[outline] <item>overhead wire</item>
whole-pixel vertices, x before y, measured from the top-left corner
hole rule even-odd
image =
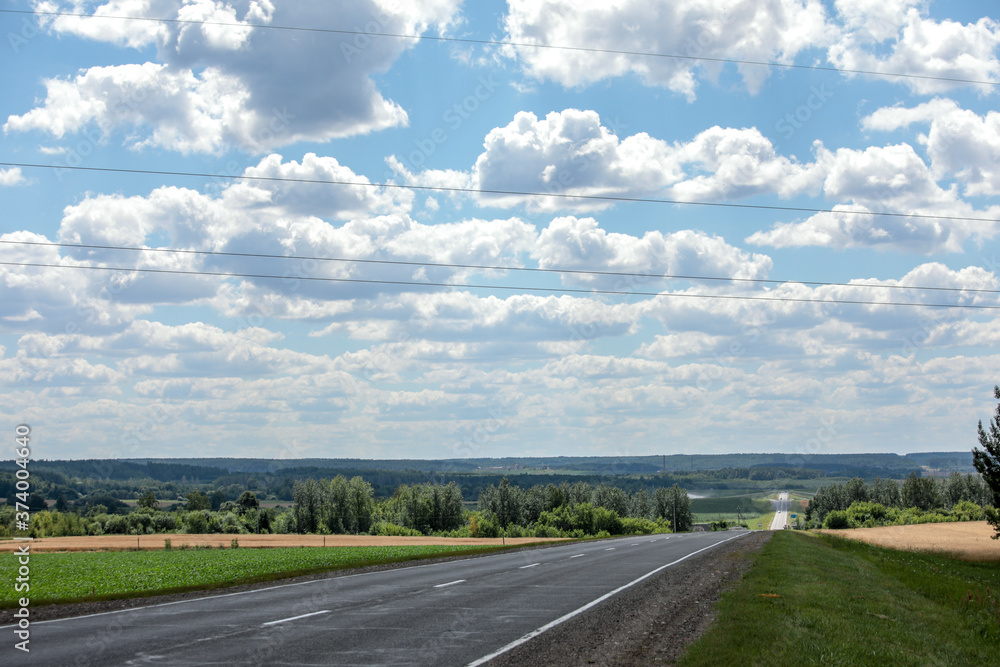
[[[483,195],[542,197],[620,203],[641,203],[776,211],[818,214],[822,213],[901,218],[998,223],[1000,219],[971,216],[944,215],[862,210],[820,208],[722,202],[679,200],[662,198],[583,194],[556,192],[527,191],[404,184],[385,182],[353,181],[329,179],[316,179],[238,174],[223,174],[204,172],[54,165],[37,163],[9,162],[0,162],[0,167],[52,169],[131,174],[222,179],[242,181],[280,182],[348,186]]]
[[[0,162],[0,166],[26,168],[54,168],[84,171],[230,179],[234,180],[290,182],[502,196],[545,197],[616,202],[648,203],[784,211],[818,214],[845,214],[940,220],[952,220],[995,223],[1000,219],[969,216],[953,216],[861,210],[832,209],[723,202],[691,201],[654,198],[469,188],[406,184],[221,174],[157,170],[48,165],[29,163]],[[0,9],[0,13],[76,18],[143,21],[178,24],[193,24],[376,37],[560,50],[763,66],[879,76],[924,79],[999,86],[999,82],[847,69],[821,66],[599,48],[425,35],[281,25],[167,18],[99,15],[53,11]],[[275,255],[174,249],[3,241],[9,243],[117,250],[133,250],[211,255],[424,266],[450,268],[632,277],[648,279],[681,279],[695,281],[720,281],[749,283],[921,290],[968,293],[1000,293],[1000,290],[852,283],[635,273],[576,269],[559,269],[404,261]],[[963,304],[927,304],[904,302],[800,299],[784,297],[757,297],[742,295],[708,295],[563,288],[552,288],[327,278],[299,276],[305,280],[487,289],[511,289],[573,293],[661,296],[668,295],[689,297],[803,301],[807,302],[992,309],[1000,307]],[[4,265],[170,273],[256,278],[286,278],[281,276],[216,272],[187,272],[175,270],[56,265],[0,262]]]
[[[127,273],[141,273],[285,280],[301,280],[317,282],[367,284],[395,286],[474,289],[594,295],[643,296],[663,298],[677,298],[783,302],[827,304],[917,307],[947,309],[1000,310],[1000,305],[905,302],[840,299],[813,299],[801,297],[791,297],[711,294],[679,292],[649,292],[629,290],[587,289],[576,288],[431,282],[427,281],[348,278],[321,276],[310,276],[195,270],[57,264],[41,262],[20,262],[0,261],[0,265],[9,266],[79,270],[115,271]]]
[[[534,42],[453,37],[438,35],[410,34],[374,31],[279,25],[262,23],[218,21],[137,16],[100,15],[59,11],[0,9],[0,13],[37,15],[41,16],[150,22],[185,25],[195,25],[319,33],[466,44],[485,46],[494,46],[572,51],[600,54],[658,58],[792,69],[809,70],[890,78],[898,78],[980,85],[1000,86],[1000,82],[930,75],[845,68],[817,65],[812,65],[683,54],[550,44]]]
[[[262,253],[125,246],[116,245],[0,239],[0,244],[82,249],[89,250],[106,250],[229,257],[348,263],[377,265],[520,272],[635,278],[646,280],[671,280],[710,281],[774,285],[797,284],[810,286],[932,291],[966,293],[1000,294],[1000,289],[992,289],[915,285],[881,284],[858,282],[840,282],[782,279],[773,279],[638,272],[580,269],[533,267],[398,260],[300,255],[283,255]]]

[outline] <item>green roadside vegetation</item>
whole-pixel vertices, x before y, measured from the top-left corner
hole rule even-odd
[[[750,522],[748,522],[748,527],[752,530],[768,530],[775,516],[775,512],[770,512],[770,513],[761,515]]]
[[[129,598],[196,590],[204,590],[356,567],[462,554],[496,551],[506,547],[467,545],[424,545],[420,546],[246,549],[177,548],[147,551],[31,553],[30,591],[17,593],[12,585],[0,589],[0,608],[14,608],[18,598],[29,594],[32,605]],[[0,560],[0,578],[13,582],[17,578],[18,559],[9,557]]]
[[[724,595],[717,609],[717,623],[689,648],[678,664],[686,666],[711,665],[976,665],[995,664],[1000,646],[1000,570],[995,563],[973,563],[931,554],[892,550],[825,535],[786,531],[775,533],[738,586]]]

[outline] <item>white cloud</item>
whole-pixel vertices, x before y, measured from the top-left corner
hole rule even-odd
[[[23,177],[21,169],[14,167],[16,168],[4,169],[0,169],[0,186],[13,186],[23,184],[27,180]]]
[[[555,219],[540,234],[532,255],[538,262],[538,267],[640,274],[635,276],[598,276],[582,274],[566,274],[563,281],[614,289],[649,291],[652,285],[662,282],[646,277],[653,275],[703,275],[739,278],[763,278],[773,265],[771,259],[764,255],[747,253],[728,244],[720,237],[689,230],[664,234],[658,231],[647,231],[641,238],[621,233],[608,233],[592,218],[561,217]]]
[[[836,9],[844,27],[837,42],[829,48],[828,59],[836,66],[845,69],[904,74],[908,77],[897,79],[919,93],[939,92],[968,84],[931,79],[937,77],[978,81],[1000,81],[1000,61],[997,57],[997,49],[1000,44],[1000,24],[987,16],[974,23],[964,24],[950,20],[940,21],[924,17],[925,3],[921,0],[836,0]],[[978,86],[983,94],[992,92],[993,86]]]
[[[816,0],[771,0],[735,4],[721,0],[683,0],[666,3],[653,3],[631,0],[610,4],[597,0],[575,1],[567,0],[510,0],[505,25],[509,41],[625,51],[639,51],[695,57],[791,62],[799,52],[828,40],[824,6]],[[552,80],[570,88],[628,74],[639,77],[646,85],[665,87],[693,101],[697,89],[696,72],[703,71],[710,77],[716,74],[719,66],[682,59],[579,52],[518,46],[505,48],[506,55],[518,58],[532,77]],[[767,67],[739,66],[748,89],[756,93],[771,72]]]
[[[937,98],[911,108],[889,107],[879,109],[862,120],[862,126],[871,130],[890,131],[906,128],[915,123],[930,125],[928,132],[919,136],[921,143],[925,145],[935,176],[941,178],[953,175],[964,184],[966,196],[997,196],[1000,192],[1000,113],[989,111],[982,116],[961,107],[954,101],[946,98]]]
[[[709,128],[687,142],[669,143],[641,132],[621,139],[604,126],[596,111],[570,109],[549,113],[542,120],[530,112],[519,112],[508,125],[492,129],[485,138],[484,149],[469,172],[429,170],[412,174],[395,159],[389,164],[410,183],[517,193],[536,192],[587,197],[658,197],[686,200],[719,200],[774,194],[785,198],[818,190],[823,175],[814,164],[801,164],[776,152],[771,142],[755,128]],[[570,209],[579,211],[598,210],[612,205],[613,201],[559,196],[508,194],[481,194],[480,204],[505,207],[525,205],[531,210],[550,211]]]
[[[118,132],[128,134],[131,148],[155,146],[184,153],[218,153],[232,145],[254,154],[299,141],[323,141],[407,124],[407,112],[378,92],[371,75],[385,71],[410,45],[407,41],[346,36],[332,47],[329,34],[299,33],[290,41],[287,31],[188,24],[85,20],[62,17],[49,23],[52,30],[134,47],[156,43],[158,62],[89,67],[73,78],[47,79],[44,105],[8,118],[4,131],[40,130],[59,137],[93,127],[105,137]],[[239,17],[232,6],[201,0],[192,3],[156,2],[156,15],[181,19],[310,26],[324,25],[333,12],[341,25],[373,25],[372,32],[409,33],[424,32],[436,24],[441,30],[457,21],[459,2],[438,0],[403,3],[385,1],[300,2],[252,1]],[[95,12],[118,15],[148,15],[154,8],[140,2],[113,2],[95,8]],[[47,10],[66,7],[47,2]]]
[[[1000,207],[993,206],[981,211],[959,198],[957,188],[943,189],[927,165],[908,144],[870,148],[864,150],[844,149],[829,151],[820,147],[816,158],[824,173],[823,190],[828,200],[852,202],[833,206],[833,213],[818,213],[801,222],[778,223],[769,231],[756,232],[745,239],[750,243],[783,247],[818,245],[840,248],[869,247],[919,253],[946,252],[962,252],[969,239],[979,242],[993,238],[997,231],[994,225],[964,218],[995,218],[1000,212]],[[881,216],[880,212],[909,215],[917,217]]]

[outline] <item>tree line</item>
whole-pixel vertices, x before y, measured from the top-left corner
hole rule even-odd
[[[993,493],[980,475],[953,473],[947,478],[921,477],[912,472],[901,485],[897,480],[876,478],[870,485],[860,478],[854,478],[843,484],[835,484],[820,488],[805,511],[807,527],[845,528],[860,525],[886,525],[890,523],[912,523],[954,519],[982,518],[984,509],[994,505]]]

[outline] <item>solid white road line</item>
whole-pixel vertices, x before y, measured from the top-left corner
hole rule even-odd
[[[331,610],[324,610],[300,615],[288,618],[268,622],[262,623],[260,627],[265,627],[313,616],[330,613]]]
[[[670,563],[660,566],[630,582],[543,626],[502,647],[494,652],[470,663],[465,667],[477,667],[523,644],[546,631],[563,623],[597,605],[624,590],[652,576],[665,569],[683,561],[697,554],[734,539],[744,536],[750,532],[747,531],[695,551]]]
[[[457,580],[449,582],[440,584],[434,586],[434,588],[440,588],[449,586],[465,582],[467,580]]]

